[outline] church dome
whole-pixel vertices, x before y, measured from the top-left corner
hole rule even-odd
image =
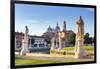
[[[56,32],[59,32],[60,31],[60,27],[58,26],[58,22],[57,25],[55,29]]]
[[[52,31],[52,28],[49,26],[47,30],[48,32]]]

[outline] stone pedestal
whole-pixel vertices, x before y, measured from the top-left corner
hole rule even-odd
[[[29,41],[29,47],[30,49],[32,45],[31,42],[31,38]]]
[[[28,42],[23,40],[22,43],[22,49],[20,55],[27,55],[25,54],[29,52],[28,47]]]
[[[56,48],[58,48],[57,37],[56,39]]]
[[[83,39],[79,39],[77,42],[77,43],[76,47],[77,45],[75,52],[75,58],[81,58],[86,57],[86,53],[84,49],[83,48],[83,42],[84,40]]]
[[[60,37],[59,38],[59,46],[58,50],[61,50],[62,48],[62,41]]]

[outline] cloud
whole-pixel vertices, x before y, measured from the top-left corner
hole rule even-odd
[[[92,12],[94,12],[94,8],[86,8],[86,10],[88,10]]]

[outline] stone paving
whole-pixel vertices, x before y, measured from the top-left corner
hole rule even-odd
[[[38,60],[36,59],[41,60],[50,60],[57,61],[64,62],[68,60],[69,60],[73,61],[78,60],[74,58],[73,59],[74,55],[59,55],[55,54],[57,55],[51,54],[52,55],[46,54],[41,54],[33,53],[35,54],[31,53],[27,53],[26,56],[24,56],[16,55],[17,58],[25,58],[30,59],[34,59]],[[79,60],[85,60],[83,61],[93,60],[95,58],[83,58],[85,59],[77,59]]]

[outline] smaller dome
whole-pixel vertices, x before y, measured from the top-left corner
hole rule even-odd
[[[50,26],[49,26],[47,30],[48,32],[53,30],[52,29]]]
[[[56,28],[56,29],[60,29],[59,25],[58,27],[58,22]]]
[[[60,31],[60,27],[58,26],[58,22],[55,29],[56,32],[59,32]]]

